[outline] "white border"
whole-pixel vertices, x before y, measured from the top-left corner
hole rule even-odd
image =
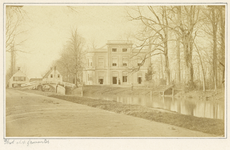
[[[212,150],[217,149],[226,150],[230,148],[229,133],[227,129],[225,138],[163,138],[76,138],[62,138],[50,139],[50,145],[35,145],[27,147],[24,145],[4,145],[4,140],[2,139],[0,143],[0,147],[11,149],[23,149],[27,148],[40,149],[57,149],[61,148],[70,149],[117,149],[165,149],[189,150],[191,149],[202,150]],[[115,5],[113,6],[128,5],[147,5],[151,4],[156,5],[202,5],[209,4],[218,5],[226,4],[227,10],[226,12],[227,20],[229,19],[229,12],[228,10],[229,6],[227,0],[223,1],[195,1],[192,3],[189,1],[175,1],[175,3],[170,1],[161,0],[160,2],[154,1],[119,1],[114,1],[110,2],[106,1],[95,1],[90,0],[84,1],[62,1],[58,0],[54,1],[47,1],[43,0],[38,2],[34,0],[31,2],[22,1],[22,0],[16,2],[11,0],[1,1],[2,6],[1,9],[1,16],[3,16],[3,3],[21,4],[26,5],[54,5],[53,3],[57,3],[55,5],[71,5],[71,3],[75,3],[80,6],[97,6],[101,5],[106,6]],[[228,28],[229,26],[226,20],[226,43],[226,54],[225,52],[226,60],[225,75],[226,81],[225,87],[226,99],[226,106],[225,128],[228,123],[227,116],[229,116],[228,110],[229,106],[227,99],[228,97],[227,90],[229,83],[227,74],[229,70],[228,59],[228,38],[229,32]],[[1,92],[5,92],[4,70],[2,69],[1,75],[3,83],[1,88]],[[1,106],[5,106],[5,101],[0,101]],[[0,107],[1,112],[5,111],[3,107]],[[3,58],[1,57],[2,62],[4,63],[5,57]],[[45,139],[43,138],[28,138],[31,139]],[[1,124],[4,123],[2,117],[1,119]],[[3,23],[0,24],[3,30]],[[26,138],[20,138],[18,139],[28,139]],[[5,133],[1,136],[4,137]],[[11,139],[17,139],[16,138],[9,138]],[[3,63],[4,69],[5,67]],[[5,93],[4,98],[5,100]]]

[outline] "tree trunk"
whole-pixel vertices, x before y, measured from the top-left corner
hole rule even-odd
[[[206,83],[205,72],[204,73],[204,68],[202,60],[198,47],[197,48],[196,44],[194,44],[198,54],[201,67],[202,71],[203,85],[203,90],[205,93],[206,90],[206,86],[205,88]]]
[[[161,69],[160,67],[161,71],[160,69],[161,74],[161,78],[164,79],[165,79],[164,73],[163,69],[164,70],[163,62],[162,55],[160,55],[161,61]]]
[[[11,48],[11,76],[10,74],[11,78],[14,74],[15,72],[15,70],[16,61],[15,54],[14,44]]]
[[[76,87],[78,87],[77,78],[77,74],[75,74],[75,83]]]
[[[217,30],[216,15],[215,7],[213,8],[212,9],[212,18],[213,34],[213,74],[214,88],[216,91],[217,87],[217,51],[216,53],[217,45],[217,36],[216,38],[217,34],[216,35]]]
[[[176,73],[177,71],[176,76],[176,82],[179,83],[180,83],[181,79],[180,74],[180,39],[178,36],[176,44],[177,46],[176,59],[177,57],[177,68],[176,68],[177,70]]]
[[[178,35],[176,43],[177,50],[176,54],[177,62],[177,69],[176,73],[177,71],[176,76],[176,82],[179,83],[181,82],[180,67],[180,38],[181,40],[180,35]],[[178,18],[178,23],[181,24],[181,6],[177,6],[178,12],[178,17],[177,20]]]
[[[167,79],[166,80],[166,84],[169,85],[171,81],[170,80],[170,70],[169,66],[168,51],[168,28],[163,28],[165,38],[164,39],[164,46],[165,62],[165,71]],[[163,20],[164,18],[163,22],[164,20],[167,27],[168,26],[167,13],[166,15],[167,11],[166,13],[166,8],[164,5],[163,10]]]
[[[220,30],[221,44],[221,61],[220,61],[222,64],[223,71],[222,72],[222,82],[224,82],[225,78],[225,17],[224,17],[225,15],[225,6],[224,6],[219,9],[220,17],[220,28],[221,32]],[[224,11],[222,11],[223,9]]]

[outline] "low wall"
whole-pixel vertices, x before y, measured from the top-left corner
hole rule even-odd
[[[65,87],[58,85],[57,88],[57,93],[63,95],[65,95]]]
[[[71,91],[71,95],[72,94],[80,96],[83,96],[83,87],[77,87],[79,88],[75,88],[75,89]]]

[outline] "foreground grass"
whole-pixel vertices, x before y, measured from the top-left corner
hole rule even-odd
[[[220,136],[224,136],[224,120],[215,119],[203,118],[174,113],[164,112],[163,112],[149,108],[137,105],[133,105],[125,104],[119,102],[94,99],[87,98],[83,97],[72,96],[52,95],[49,96],[52,97],[57,98],[72,102],[89,106],[106,110],[118,113],[122,113],[128,115],[158,122],[169,124],[188,129],[202,132],[216,135]]]

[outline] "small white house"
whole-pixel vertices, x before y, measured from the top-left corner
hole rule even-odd
[[[9,88],[21,87],[21,85],[29,82],[29,79],[20,69],[19,67],[18,70],[10,79],[9,82]]]
[[[42,81],[42,82],[53,83],[57,83],[55,84],[62,83],[62,76],[58,70],[57,70],[55,66],[54,68],[52,68],[43,76]]]

